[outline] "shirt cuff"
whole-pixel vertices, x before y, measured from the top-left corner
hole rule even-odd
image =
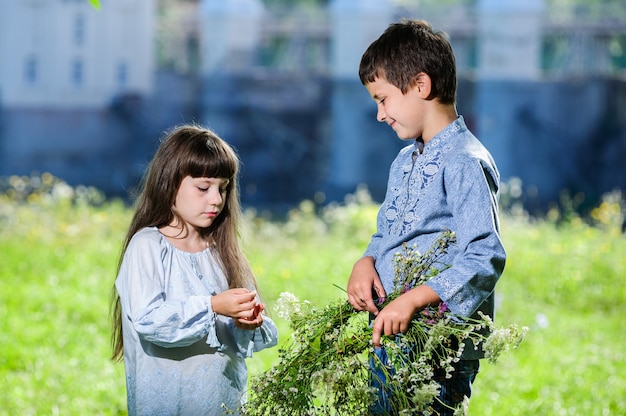
[[[224,348],[219,340],[217,336],[216,325],[216,315],[212,308],[211,297],[207,297],[206,303],[208,311],[207,312],[207,324],[208,328],[207,339],[206,343],[212,348],[216,348],[221,351]]]

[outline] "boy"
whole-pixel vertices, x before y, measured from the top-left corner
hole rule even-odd
[[[377,356],[386,356],[380,347],[381,336],[405,332],[413,316],[425,307],[445,302],[453,313],[465,316],[476,315],[478,311],[493,317],[494,309],[494,288],[504,268],[506,255],[500,238],[497,201],[499,174],[492,157],[468,129],[456,110],[456,66],[452,47],[442,32],[434,32],[429,22],[411,20],[390,25],[382,35],[368,47],[361,60],[359,71],[360,79],[377,106],[377,120],[388,124],[401,139],[413,142],[401,150],[391,165],[385,199],[378,213],[377,228],[362,258],[355,263],[347,285],[349,301],[356,310],[366,310],[375,315],[372,340]],[[382,297],[393,290],[394,271],[393,258],[402,248],[403,242],[426,251],[446,228],[456,233],[456,244],[452,245],[442,262],[450,266],[426,283],[403,294],[378,312],[372,293]],[[433,409],[443,416],[471,396],[471,385],[478,371],[481,351],[470,347],[465,350],[450,379],[438,380],[441,387],[439,398],[433,404]],[[372,414],[387,414],[390,410],[388,400],[381,392]]]

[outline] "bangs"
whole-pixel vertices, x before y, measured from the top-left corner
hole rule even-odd
[[[184,176],[188,175],[195,178],[199,177],[216,178],[225,178],[231,180],[236,176],[238,168],[238,159],[234,152],[219,139],[206,135],[199,140],[194,140],[186,159],[182,161],[181,171]]]
[[[378,79],[387,79],[382,68],[377,67],[372,64],[367,67],[368,68],[363,68],[359,75],[362,84],[365,85],[369,83],[372,83]]]

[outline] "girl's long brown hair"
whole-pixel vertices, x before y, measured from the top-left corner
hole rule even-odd
[[[126,250],[133,235],[143,228],[155,226],[162,227],[171,223],[177,215],[172,209],[179,186],[186,176],[231,179],[227,187],[226,200],[223,210],[210,226],[200,232],[204,238],[213,242],[212,249],[217,253],[230,287],[256,288],[256,281],[251,269],[238,244],[238,232],[241,213],[238,184],[239,160],[235,152],[229,145],[210,130],[194,125],[185,125],[171,130],[165,137],[151,162],[141,182],[134,214],[123,244],[117,268],[119,273]],[[118,361],[123,358],[122,311],[119,295],[114,285],[111,303],[113,360]],[[178,217],[178,223],[183,224],[182,218]]]

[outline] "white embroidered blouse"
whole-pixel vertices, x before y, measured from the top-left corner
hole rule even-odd
[[[256,330],[249,331],[236,328],[231,318],[213,313],[211,297],[229,288],[224,274],[210,249],[195,253],[184,252],[172,246],[156,227],[141,229],[132,239],[126,251],[115,286],[121,298],[128,407],[129,415],[222,415],[225,407],[234,410],[244,401],[247,382],[247,370],[245,359],[255,351],[277,345],[277,328],[270,318],[264,316],[264,324]]]

